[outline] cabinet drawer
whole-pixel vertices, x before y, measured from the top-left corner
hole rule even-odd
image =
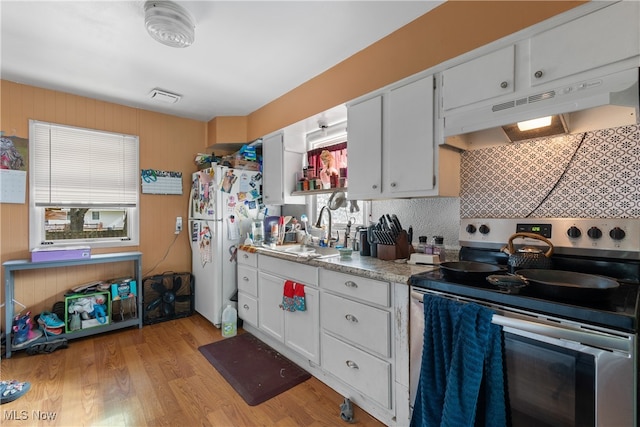
[[[322,288],[336,292],[342,295],[387,307],[390,307],[390,284],[386,282],[355,276],[328,270],[320,269],[320,282]]]
[[[391,327],[390,313],[380,309],[329,294],[323,292],[321,306],[321,323],[323,328],[350,341],[358,344],[384,357],[390,357]]]
[[[327,334],[322,334],[322,365],[325,370],[360,392],[368,396],[384,407],[390,408],[391,372],[391,364],[375,357]]]
[[[237,259],[237,264],[240,265],[244,265],[256,268],[258,264],[258,254],[256,253],[252,253],[240,250],[239,251]]]
[[[257,289],[258,277],[257,270],[243,265],[237,265],[237,273],[238,291],[245,292],[255,297],[258,297]]]
[[[308,285],[312,285],[317,286],[318,281],[317,268],[307,265],[301,264],[296,262],[288,261],[268,256],[261,256],[259,259],[259,270],[272,273],[281,277]]]
[[[238,295],[238,317],[255,327],[258,327],[258,306],[257,299],[243,293],[239,292]]]

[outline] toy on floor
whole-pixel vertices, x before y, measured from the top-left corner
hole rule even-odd
[[[79,313],[84,320],[88,320],[89,318],[94,317],[102,324],[106,323],[106,296],[99,294],[94,296],[79,298],[73,301],[73,303],[69,305],[68,310],[70,314]]]

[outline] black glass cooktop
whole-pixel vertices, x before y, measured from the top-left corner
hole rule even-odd
[[[620,286],[607,294],[606,298],[594,300],[550,300],[546,295],[541,295],[531,286],[519,289],[517,294],[505,293],[486,281],[452,281],[444,278],[439,270],[413,275],[408,282],[411,286],[428,289],[480,300],[538,313],[628,332],[638,332],[639,291],[640,285],[619,280]]]

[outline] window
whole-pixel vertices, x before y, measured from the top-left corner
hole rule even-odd
[[[93,247],[108,247],[137,245],[139,241],[139,195],[138,191],[139,157],[139,141],[137,136],[126,135],[67,126],[31,120],[29,137],[30,215],[30,249],[43,247],[73,245],[87,245]]]
[[[332,219],[332,225],[335,230],[345,228],[350,219],[351,220],[352,226],[351,231],[353,232],[358,225],[367,225],[368,212],[370,211],[370,202],[354,201],[347,201],[344,207],[331,211]],[[331,194],[319,194],[315,196],[314,223],[318,216],[322,207],[328,204]]]
[[[330,182],[329,178],[321,175],[325,166],[322,157],[323,151],[328,151],[333,159],[333,166],[338,174],[339,183],[342,187],[345,183],[347,188],[335,188],[325,193],[320,193],[309,197],[308,214],[315,224],[322,208],[328,204],[332,191],[348,190],[347,170],[348,166],[347,154],[348,150],[346,130],[346,122],[341,122],[322,130],[307,134],[307,145],[309,150],[307,154],[307,162],[310,175],[320,177],[326,187]],[[333,231],[345,229],[349,221],[353,224],[350,231],[354,232],[356,226],[368,224],[366,220],[370,211],[370,204],[356,201],[348,201],[344,207],[331,211]]]

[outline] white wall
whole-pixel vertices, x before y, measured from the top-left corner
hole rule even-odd
[[[460,199],[456,197],[445,198],[439,197],[437,198],[403,199],[376,201],[372,202],[372,220],[376,221],[384,214],[396,214],[404,229],[407,230],[409,226],[413,226],[413,244],[417,244],[419,236],[423,235],[428,236],[428,242],[435,235],[440,235],[444,237],[444,244],[447,249],[459,249]]]

